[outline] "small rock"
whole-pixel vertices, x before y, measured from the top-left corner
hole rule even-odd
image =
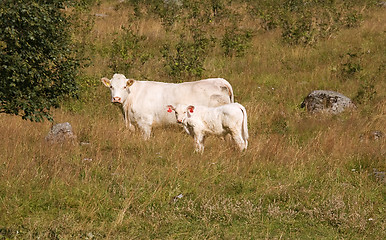
[[[373,170],[373,174],[377,181],[381,182],[382,183],[386,183],[386,173],[383,171],[378,171],[378,170],[374,168]]]
[[[374,130],[376,131],[372,131],[365,133],[361,134],[360,137],[360,141],[362,142],[366,141],[365,142],[370,140],[371,141],[376,140],[374,141],[380,140],[384,136],[383,132],[379,130]]]
[[[93,239],[94,237],[93,233],[92,232],[88,232],[90,233],[87,233],[87,238],[85,239]]]
[[[379,3],[378,1],[378,6],[382,7],[386,7],[386,2],[384,1],[380,1]]]
[[[88,146],[91,144],[88,142],[80,142],[80,145],[83,146]]]
[[[76,140],[76,135],[73,133],[71,124],[67,122],[63,123],[60,123],[53,126],[48,134],[45,138],[49,143],[62,143],[66,141],[71,141]]]
[[[109,15],[105,14],[101,14],[97,13],[94,15],[97,17],[106,17]]]
[[[383,133],[382,131],[376,130],[377,131],[372,131],[370,134],[371,138],[375,140],[378,140],[382,138],[384,134]]]
[[[178,6],[178,7],[182,6],[182,1],[180,0],[164,0],[164,4],[167,5]]]
[[[308,112],[315,113],[323,112],[335,114],[339,114],[348,108],[356,108],[355,104],[351,100],[351,99],[337,92],[324,90],[315,90],[308,95],[303,101],[300,108],[305,108]]]
[[[179,199],[183,198],[183,194],[180,194],[176,196],[173,198],[173,203],[176,203]]]

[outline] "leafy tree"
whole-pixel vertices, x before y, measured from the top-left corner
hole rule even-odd
[[[41,121],[45,118],[51,121],[50,108],[59,106],[60,99],[67,96],[75,96],[77,88],[75,78],[79,64],[78,58],[72,46],[69,31],[69,24],[63,10],[65,5],[69,1],[59,0],[1,0],[0,11],[0,113],[19,115],[24,119],[28,119],[32,121]]]

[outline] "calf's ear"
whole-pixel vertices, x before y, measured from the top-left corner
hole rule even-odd
[[[168,105],[167,108],[168,108],[167,112],[171,113],[175,108],[171,105]]]
[[[132,86],[134,84],[135,80],[133,79],[128,79],[126,84],[128,88],[129,87]]]
[[[187,107],[187,110],[191,113],[193,113],[195,108],[195,107],[191,105]]]
[[[111,85],[111,83],[109,79],[105,77],[101,79],[101,81],[106,87],[110,87]]]

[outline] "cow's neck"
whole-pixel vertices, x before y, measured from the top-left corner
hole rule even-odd
[[[125,101],[124,101],[122,105],[123,109],[125,112],[129,112],[132,107],[132,99],[129,95],[129,97],[127,97]]]
[[[131,105],[131,100],[130,102],[128,98],[122,105],[122,107],[124,110],[125,111],[129,111],[131,107],[132,103]]]

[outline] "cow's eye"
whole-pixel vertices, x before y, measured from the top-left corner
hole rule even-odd
[[[128,88],[126,87],[128,86],[124,86],[124,89]]]
[[[110,86],[111,89],[114,87]]]

